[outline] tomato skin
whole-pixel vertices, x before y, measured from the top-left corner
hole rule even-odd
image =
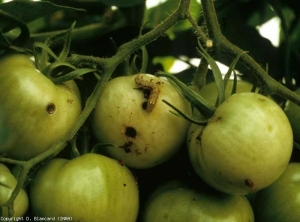
[[[103,153],[116,159],[124,161],[127,166],[140,169],[153,167],[166,161],[172,157],[179,149],[185,140],[186,133],[190,124],[188,121],[171,113],[172,108],[162,101],[164,99],[185,113],[191,116],[191,107],[187,100],[184,99],[171,83],[164,78],[159,78],[149,74],[142,74],[143,81],[150,82],[158,87],[158,97],[152,111],[149,112],[143,108],[143,104],[147,104],[147,100],[139,85],[136,84],[135,79],[137,75],[117,77],[108,82],[99,99],[91,118],[91,124],[94,135],[99,142],[115,144],[116,147],[110,146],[101,148]]]
[[[191,162],[194,167],[196,173],[207,183],[218,190],[227,193],[246,195],[246,194],[253,193],[270,185],[283,173],[289,162],[292,153],[293,143],[293,137],[291,127],[286,116],[279,106],[270,99],[261,95],[254,93],[239,93],[230,97],[216,109],[216,112],[205,127],[192,125],[189,132],[187,141]]]
[[[33,215],[42,217],[67,216],[72,217],[72,221],[91,222],[111,222],[109,221],[121,222],[126,221],[131,222],[135,222],[138,212],[139,205],[138,188],[135,179],[126,166],[122,165],[115,160],[98,154],[90,154],[83,155],[71,160],[59,158],[53,159],[40,170],[30,186],[30,200]]]
[[[300,163],[296,162],[291,162],[288,166],[284,172],[273,184],[257,193],[254,206],[255,217],[257,222],[262,222],[266,221],[279,222],[283,221],[288,222],[298,222],[300,217],[300,198],[299,200],[300,192]]]
[[[204,222],[208,221],[215,222],[229,221],[234,222],[254,222],[254,216],[253,211],[249,202],[244,196],[220,193],[212,189],[205,188],[201,189],[194,189],[185,184],[180,185],[178,184],[170,188],[163,187],[161,191],[159,186],[158,190],[155,190],[154,192],[147,201],[144,209],[142,212],[142,222],[162,221],[183,222],[181,221],[198,222]]]
[[[300,144],[300,106],[290,101],[287,101],[284,110],[291,124],[293,131],[294,137],[294,141],[299,144]],[[298,88],[294,91],[298,94],[300,94],[300,88]]]
[[[49,148],[66,135],[76,122],[81,110],[80,93],[74,81],[70,81],[56,86],[53,82],[38,71],[28,55],[22,54],[9,54],[0,58],[0,93],[5,96],[0,96],[0,155],[16,159],[27,160],[41,153]]]
[[[6,202],[10,197],[17,184],[17,181],[10,171],[4,164],[0,163],[0,206]],[[14,201],[14,217],[20,217],[24,215],[27,211],[29,205],[28,196],[24,189],[21,189],[18,194],[15,200]],[[8,217],[5,212],[8,212],[0,207],[0,217]]]
[[[215,104],[218,96],[218,92],[216,82],[214,81],[209,83],[208,83],[201,88],[200,92],[199,92],[201,96],[213,104]],[[234,93],[251,92],[252,88],[253,88],[253,84],[243,80],[237,80],[236,88],[236,92]],[[225,93],[225,98],[227,98],[231,95],[234,82],[233,80],[229,79],[226,86]]]

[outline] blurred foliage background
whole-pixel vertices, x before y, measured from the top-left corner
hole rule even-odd
[[[76,24],[73,34],[71,53],[101,57],[112,57],[121,45],[154,28],[176,9],[179,0],[160,0],[158,5],[150,7],[154,0],[49,0],[54,4],[83,10],[59,10],[48,5],[42,5],[43,1],[34,2],[23,0],[0,4],[0,10],[7,11],[27,23],[30,29],[31,38],[28,47],[35,41],[43,41],[57,31],[68,29],[75,20]],[[286,83],[289,88],[293,89],[300,86],[300,75],[298,67],[300,60],[300,6],[296,0],[216,0],[215,5],[220,26],[225,37],[234,44],[246,51],[263,67],[267,68],[270,75],[280,82]],[[154,73],[160,70],[175,73],[184,83],[190,83],[199,63],[199,55],[196,49],[198,42],[189,22],[184,21],[169,29],[165,34],[146,46],[148,54],[148,62],[147,73]],[[159,172],[163,179],[186,177],[192,171],[186,157],[185,149],[182,149],[171,161],[154,168],[142,171],[144,173],[135,172],[139,177],[139,183],[142,195],[147,195],[151,189],[161,181],[157,179]],[[94,75],[85,75],[83,81],[77,81],[82,93],[83,100],[88,98],[96,83]],[[277,21],[278,26],[267,30],[274,37],[278,36],[278,41],[274,43],[261,35],[258,28],[270,20]],[[192,0],[191,13],[197,20],[200,27],[205,31],[205,23],[201,11],[201,5],[199,0]],[[20,31],[9,27],[10,23],[0,16],[0,30],[7,38],[17,36]],[[239,63],[236,68],[245,80],[252,81],[253,77],[251,71]],[[223,53],[213,55],[216,60],[222,64],[229,65],[234,59]],[[124,75],[124,70],[121,64],[116,70],[113,76]],[[137,50],[131,58],[141,59],[142,52]],[[4,41],[0,37],[0,47]],[[207,78],[212,78],[209,72]],[[149,182],[149,178],[155,178]],[[182,66],[177,66],[178,62]],[[172,172],[168,169],[172,167]]]
[[[42,33],[66,29],[75,21],[77,31],[73,38],[72,51],[81,54],[104,57],[113,56],[119,46],[137,37],[140,33],[141,27],[143,34],[160,23],[176,9],[178,0],[157,1],[133,0],[67,0],[63,1],[51,0],[54,4],[83,9],[86,11],[67,10],[55,12],[41,17],[39,10],[27,10],[31,15],[38,14],[40,18],[29,22],[31,33],[36,41],[42,41],[46,37]],[[262,67],[267,67],[270,75],[279,81],[286,80],[289,88],[293,88],[295,84],[300,85],[300,77],[297,66],[300,60],[299,48],[300,44],[300,6],[294,0],[264,0],[260,1],[250,0],[216,0],[215,4],[221,28],[227,39],[249,53]],[[180,78],[186,82],[190,81],[198,63],[199,56],[196,49],[197,45],[197,40],[188,21],[184,21],[175,26],[158,39],[147,46],[149,57],[148,68],[147,72],[153,73],[159,70],[178,73]],[[258,28],[271,19],[278,22],[278,28],[268,29],[275,37],[279,32],[279,40],[275,44],[260,34]],[[192,0],[191,9],[192,15],[198,20],[198,24],[205,30],[205,22],[201,14],[201,5],[199,0]],[[251,71],[240,63],[236,68],[248,81],[252,79]],[[224,54],[214,55],[216,60],[226,65],[230,64],[233,59]],[[156,6],[148,7],[155,2],[160,3]],[[183,66],[176,68],[179,60]],[[14,10],[23,10],[24,15],[24,8],[18,8]],[[136,52],[138,57],[142,52]],[[122,70],[116,71],[121,74]]]

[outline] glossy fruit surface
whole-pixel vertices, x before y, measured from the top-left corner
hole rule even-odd
[[[224,194],[211,189],[197,190],[187,186],[182,186],[182,187],[166,189],[156,192],[147,202],[142,217],[142,222],[150,222],[154,221],[167,222],[180,222],[184,221],[195,222],[205,222],[209,221],[214,222],[216,221],[221,222],[225,221],[236,222],[254,222],[254,217],[252,209],[248,201],[244,196]]]
[[[42,217],[67,216],[72,217],[72,221],[89,222],[108,222],[112,221],[117,222],[135,222],[138,213],[139,205],[138,188],[135,179],[131,173],[126,167],[115,160],[98,154],[86,154],[71,160],[57,158],[53,159],[39,171],[37,176],[30,186],[30,199],[33,215]]]
[[[300,144],[300,106],[290,101],[287,101],[286,105],[284,110],[291,124],[293,130],[294,140],[296,143]],[[298,88],[295,92],[299,94],[300,94],[300,88]]]
[[[28,55],[20,54],[8,54],[0,58],[0,92],[2,96],[0,98],[0,134],[0,155],[12,158],[27,160],[41,153],[49,148],[55,143],[64,137],[76,122],[81,110],[81,104],[79,91],[73,80],[62,84],[56,85],[36,69],[34,63]]]
[[[282,174],[289,162],[291,156],[293,145],[293,137],[291,127],[287,118],[282,109],[272,100],[264,96],[254,93],[239,93],[230,97],[216,109],[214,116],[210,119],[206,126],[202,126],[192,125],[189,130],[187,141],[188,149],[191,162],[196,173],[207,183],[216,189],[228,193],[244,195],[255,192],[270,185]]]
[[[0,163],[0,205],[4,204],[10,197],[17,184],[17,181],[10,171],[4,164]],[[28,209],[29,204],[28,200],[28,196],[24,189],[21,189],[16,198],[14,202],[14,217],[21,217],[25,214]],[[7,208],[4,209],[4,207],[0,207],[0,217],[7,218],[8,218],[8,215]]]
[[[202,96],[207,100],[213,104],[215,104],[218,96],[218,92],[216,83],[214,81],[212,82],[208,83],[204,86],[201,89],[199,93]],[[238,80],[236,85],[236,89],[235,93],[247,92],[251,92],[252,88],[253,88],[253,84],[250,83],[243,80]],[[232,89],[234,84],[234,81],[230,79],[231,80],[228,80],[225,92],[225,98],[229,98],[232,93]]]
[[[284,221],[285,222],[295,222],[299,221],[300,217],[300,210],[299,212],[300,204],[300,163],[292,162],[294,163],[290,163],[284,173],[270,186],[258,192],[255,201],[254,209],[255,211],[256,221],[261,222],[267,221],[278,222]]]
[[[106,143],[110,143],[116,145],[102,148],[103,152],[112,157],[123,162],[130,167],[139,168],[148,168],[159,164],[171,158],[178,150],[184,142],[187,130],[190,124],[188,121],[171,113],[172,108],[162,101],[164,99],[185,113],[191,115],[191,106],[180,94],[166,79],[147,74],[140,74],[136,75],[118,77],[108,82],[103,91],[99,99],[91,119],[92,128],[95,136],[99,142]]]

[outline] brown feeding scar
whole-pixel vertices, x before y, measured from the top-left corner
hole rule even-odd
[[[147,105],[146,110],[147,112],[151,112],[153,109],[155,104],[158,97],[159,90],[156,83],[154,83],[150,80],[151,81],[145,80],[144,81],[142,74],[138,74],[135,78],[135,80],[136,84],[140,86],[141,88],[150,90],[150,94]]]

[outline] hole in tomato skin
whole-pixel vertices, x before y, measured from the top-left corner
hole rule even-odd
[[[135,129],[136,128],[130,127],[126,127],[125,132],[126,137],[133,138],[134,139],[136,137],[137,133]]]
[[[255,187],[254,183],[251,179],[247,179],[243,182],[245,182],[245,185],[251,189],[253,189]]]
[[[119,148],[124,149],[125,153],[130,153],[131,151],[130,147],[134,144],[130,141],[128,142],[127,142],[124,144],[120,146],[119,147]]]
[[[147,103],[146,101],[142,103],[142,109],[146,110],[148,105],[148,101]]]
[[[149,99],[149,98],[151,94],[151,90],[149,89],[143,89],[143,92],[144,98]]]
[[[56,111],[56,107],[54,103],[51,103],[47,105],[46,110],[48,114],[54,114]]]

